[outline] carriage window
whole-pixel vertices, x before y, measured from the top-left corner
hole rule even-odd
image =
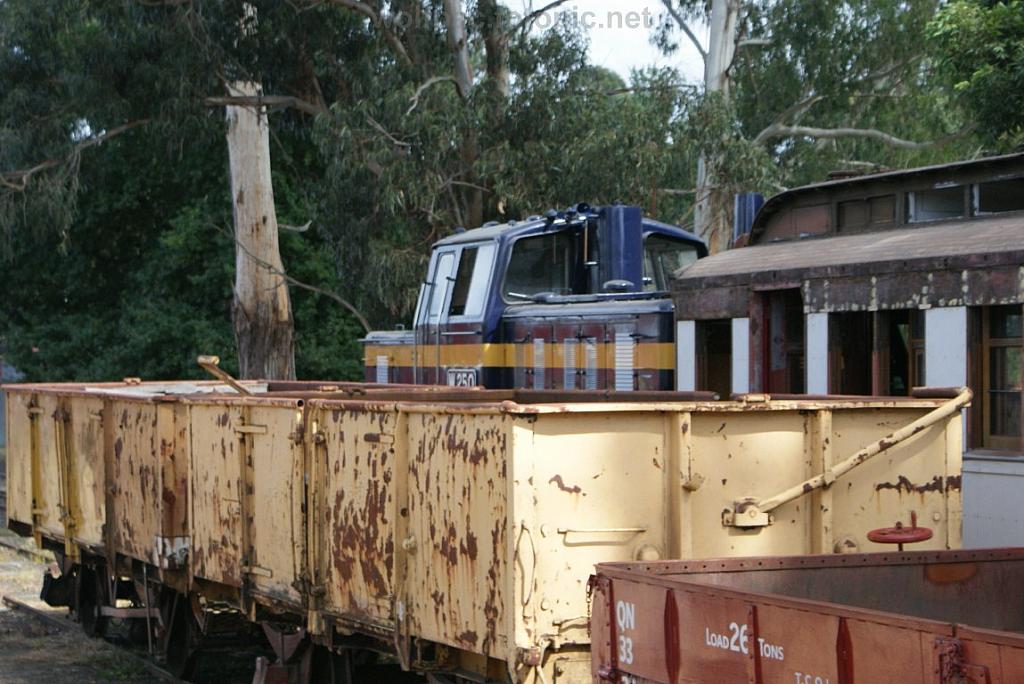
[[[574,286],[576,265],[574,236],[566,231],[519,239],[514,245],[505,280],[504,295],[511,300],[529,300],[539,293],[552,293],[558,295],[578,294]]]
[[[983,436],[985,446],[991,448],[1019,449],[1020,445],[1021,429],[1022,353],[1022,311],[1019,305],[986,307],[983,316],[983,382],[984,394],[982,398],[984,417]]]
[[[978,184],[975,189],[975,199],[976,213],[980,215],[1024,210],[1024,177]]]
[[[907,197],[908,217],[909,222],[915,222],[963,217],[965,213],[965,196],[963,186],[953,186],[910,192]]]
[[[449,316],[478,317],[482,315],[488,288],[488,281],[493,260],[494,248],[493,243],[479,246],[467,247],[462,250],[453,288],[453,292],[449,310]]]
[[[895,196],[888,195],[865,199],[851,200],[838,203],[837,208],[838,225],[839,229],[868,226],[882,225],[892,223],[895,219]]]
[[[687,242],[656,234],[652,234],[645,239],[644,248],[644,272],[643,277],[644,291],[667,291],[672,279],[678,271],[693,263],[697,260],[697,251],[695,246]]]

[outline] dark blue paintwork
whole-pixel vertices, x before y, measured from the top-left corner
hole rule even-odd
[[[612,250],[602,250],[602,262],[611,258],[615,263],[610,272],[620,277],[605,280],[622,279],[634,282],[642,290],[643,254],[643,239],[652,234],[658,234],[691,243],[697,250],[699,257],[707,256],[708,252],[705,242],[692,233],[676,226],[643,217],[639,208],[621,205],[592,208],[581,204],[577,208],[563,212],[551,212],[545,217],[533,217],[524,221],[491,225],[454,234],[435,243],[434,249],[444,246],[481,243],[493,241],[497,243],[495,266],[497,273],[502,274],[506,271],[515,241],[522,238],[553,232],[559,232],[575,226],[583,226],[588,222],[596,222],[600,231],[603,224],[608,235],[616,241]],[[501,322],[507,310],[523,306],[538,306],[537,302],[509,303],[504,299],[498,282],[488,294],[483,325],[483,343],[503,342]],[[606,301],[638,298],[645,300],[658,293],[624,294],[602,294],[598,299]],[[565,304],[565,298],[550,298],[549,303]],[[613,231],[618,227],[625,233],[616,239]],[[621,255],[616,258],[614,249],[622,249]],[[639,244],[636,239],[638,229],[641,236]]]

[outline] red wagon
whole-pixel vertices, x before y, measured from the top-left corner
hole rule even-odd
[[[695,682],[714,684],[744,683],[827,684],[879,683],[920,684],[1007,684],[1024,682],[1024,549],[920,552],[638,563],[601,564],[591,579],[593,681],[629,684]]]

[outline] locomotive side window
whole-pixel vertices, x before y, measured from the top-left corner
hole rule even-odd
[[[695,262],[698,256],[696,247],[687,242],[652,233],[645,239],[644,248],[644,291],[668,291],[671,280],[678,271]]]
[[[429,303],[428,312],[428,323],[432,324],[437,323],[445,300],[450,287],[455,265],[455,251],[442,252],[438,257],[430,280],[426,285],[426,291]]]
[[[467,247],[462,250],[455,278],[448,314],[453,317],[458,316],[470,318],[478,318],[482,316],[488,288],[488,281],[493,263],[494,249],[493,243],[477,246]]]
[[[509,300],[530,300],[537,294],[549,292],[558,295],[578,294],[574,285],[577,267],[575,237],[565,231],[520,239],[514,244],[505,280],[504,293]]]

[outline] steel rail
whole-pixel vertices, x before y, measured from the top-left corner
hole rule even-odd
[[[35,618],[43,621],[63,631],[71,631],[79,627],[77,623],[62,619],[57,616],[34,607],[20,600],[4,595],[1,602],[11,609],[23,612]],[[177,678],[148,659],[132,651],[108,642],[104,641],[139,664],[151,674],[157,677],[162,681],[172,684],[189,684],[185,681]]]

